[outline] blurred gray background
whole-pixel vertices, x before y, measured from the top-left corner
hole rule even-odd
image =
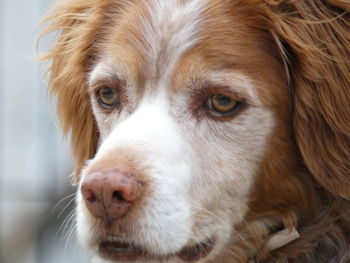
[[[68,144],[68,140],[64,140],[58,128],[54,102],[48,98],[46,81],[44,77],[45,65],[32,59],[37,56],[36,49],[36,42],[40,29],[36,30],[40,20],[48,10],[51,0],[0,0],[0,263],[71,263],[88,262],[90,256],[77,245],[72,223],[75,220],[66,220],[73,213],[74,203],[74,188],[70,186],[68,176],[72,169],[72,160]],[[50,36],[40,44],[39,51],[47,50],[50,44]]]

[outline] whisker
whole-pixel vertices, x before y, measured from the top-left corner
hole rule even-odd
[[[65,233],[62,238],[62,240],[67,240],[65,241],[69,240],[70,234],[71,236],[72,231],[76,229],[76,224],[74,221],[71,225],[67,225],[69,226],[69,228]],[[68,221],[71,222],[71,219],[74,217],[70,217],[72,218]]]
[[[60,217],[63,213],[75,199],[76,198],[71,198],[73,199],[68,202],[68,203],[61,211],[58,215],[57,218],[61,218]]]
[[[63,198],[59,201],[57,203],[52,210],[52,214],[56,213],[55,212],[55,211],[59,205],[67,199],[72,197],[76,195],[76,193],[71,193],[73,194],[70,194],[67,196]],[[74,201],[74,198],[73,199]]]
[[[57,232],[57,234],[58,236],[62,229],[62,234],[65,233],[66,228],[68,227],[70,222],[75,218],[76,213],[76,209],[73,209],[65,219],[64,221]]]
[[[64,256],[67,252],[67,248],[68,250],[69,243],[71,243],[73,239],[73,234],[75,233],[76,229],[76,223],[74,223],[71,227],[69,231],[67,232],[66,236],[65,240],[66,239],[64,247]]]

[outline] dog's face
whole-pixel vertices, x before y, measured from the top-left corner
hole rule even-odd
[[[235,225],[241,222],[247,210],[250,192],[271,134],[278,121],[271,102],[266,101],[266,97],[286,103],[282,107],[282,111],[288,111],[289,104],[277,90],[286,88],[277,58],[267,52],[264,34],[240,17],[239,6],[221,1],[131,1],[124,6],[116,21],[109,26],[105,41],[101,43],[101,52],[88,76],[90,99],[100,135],[100,145],[96,155],[83,170],[78,191],[78,230],[82,242],[96,248],[107,241],[116,241],[133,245],[154,256],[168,257],[197,245],[203,246],[202,250],[194,250],[191,256],[200,260],[212,250],[208,258],[223,249],[234,233]],[[81,193],[85,183],[94,174],[114,169],[131,176],[140,183],[139,194],[122,217],[115,219],[106,227],[106,219],[92,216]],[[112,258],[121,259],[116,251]],[[267,62],[271,67],[259,67]]]
[[[303,132],[307,127],[300,126],[314,107],[308,98],[325,97],[319,94],[312,96],[304,90],[314,81],[308,74],[320,64],[312,63],[317,56],[306,56],[296,37],[284,40],[279,39],[297,29],[282,21],[286,16],[271,13],[263,1],[179,0],[117,1],[75,0],[74,3],[64,2],[53,15],[55,21],[52,30],[63,30],[50,56],[54,60],[51,69],[53,90],[59,97],[58,105],[64,128],[72,131],[73,147],[80,166],[74,180],[78,181],[77,201],[78,211],[77,220],[79,237],[82,243],[98,252],[102,258],[116,262],[218,262],[217,256],[229,252],[228,247],[241,237],[238,229],[257,221],[255,236],[266,236],[270,226],[294,225],[299,212],[307,211],[311,215],[315,192],[312,180],[304,175],[299,149],[312,172],[319,168],[314,163],[328,164],[327,157],[339,154],[337,146],[313,148],[329,131],[307,138]],[[337,178],[327,185],[331,191],[344,195],[348,190],[341,188]],[[318,118],[319,123],[310,118],[310,129],[320,126],[326,118]],[[322,82],[326,96],[331,95],[329,83]],[[298,55],[309,62],[310,68],[298,63]],[[295,83],[299,85],[295,97],[289,87]],[[288,64],[286,52],[294,58],[295,65]],[[279,36],[272,25],[273,21],[280,24]],[[322,183],[322,172],[314,176]],[[293,132],[297,133],[298,151]],[[296,96],[299,100],[291,107]],[[331,168],[325,164],[323,171]],[[310,157],[320,153],[319,158]]]

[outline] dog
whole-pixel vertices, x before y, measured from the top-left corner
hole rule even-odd
[[[95,262],[210,262],[219,263],[272,262],[350,263],[350,2],[345,0],[63,0],[57,2],[46,20],[49,24],[45,32],[57,32],[53,46],[42,59],[51,60],[49,90],[57,99],[57,108],[63,131],[71,136],[73,153],[76,160],[76,168],[72,178],[77,187],[77,231],[80,242],[96,255]]]

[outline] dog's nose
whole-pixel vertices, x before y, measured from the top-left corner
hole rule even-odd
[[[87,175],[81,187],[82,196],[89,211],[93,216],[100,218],[110,223],[112,221],[122,217],[127,214],[129,209],[132,205],[140,196],[142,188],[142,183],[130,174],[121,171],[117,169],[113,169],[109,170],[97,170]]]

